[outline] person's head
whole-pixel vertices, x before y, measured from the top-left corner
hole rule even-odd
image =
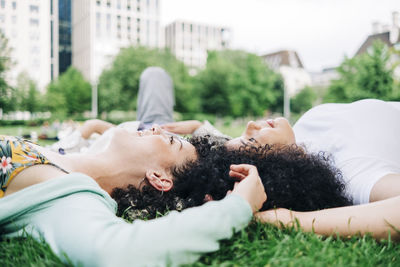
[[[199,157],[197,161],[183,167],[173,170],[175,178],[174,188],[170,192],[168,204],[159,194],[150,197],[146,192],[142,192],[139,196],[137,190],[118,191],[113,195],[119,204],[120,214],[123,210],[130,209],[133,213],[136,208],[146,209],[146,205],[152,206],[152,214],[155,214],[155,210],[162,212],[169,209],[177,209],[200,205],[210,198],[217,200],[224,198],[228,190],[232,190],[235,181],[229,175],[229,168],[231,164],[239,164],[243,163],[255,165],[263,182],[268,198],[262,209],[263,210],[274,208],[286,208],[301,211],[305,211],[349,205],[350,201],[345,195],[344,191],[345,187],[342,181],[340,171],[334,167],[329,157],[322,153],[316,154],[307,154],[304,148],[296,145],[280,145],[259,147],[244,145],[237,149],[230,149],[224,146],[217,146],[208,143],[206,138],[195,138],[190,141],[197,149]],[[151,203],[157,202],[157,206]]]
[[[252,121],[248,122],[246,128],[240,137],[235,138],[230,140],[225,143],[225,146],[231,149],[236,149],[245,144],[253,146],[257,146],[274,145],[278,144],[283,145],[295,144],[295,136],[293,130],[288,121],[284,118],[277,118],[275,119],[266,120],[260,121]]]
[[[137,188],[144,183],[147,183],[159,191],[169,191],[173,187],[174,181],[171,170],[182,166],[197,159],[197,155],[195,147],[186,140],[177,136],[164,131],[159,126],[155,126],[150,129],[145,131],[129,132],[123,129],[116,129],[112,139],[105,154],[109,156],[112,179],[99,179],[101,184],[108,183],[105,187],[109,192],[116,187],[126,187],[131,184]]]

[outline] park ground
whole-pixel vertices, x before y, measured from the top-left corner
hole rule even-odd
[[[281,230],[274,227],[253,222],[244,230],[238,233],[230,240],[223,240],[219,251],[205,255],[197,262],[189,266],[400,266],[400,244],[392,242],[389,235],[387,240],[377,241],[370,237],[353,237],[349,239],[341,239],[334,237],[321,237],[311,233],[305,233],[297,229],[285,229]],[[0,242],[0,266],[4,267],[27,266],[74,266],[69,263],[63,263],[51,250],[47,244],[35,241],[31,238],[20,238],[6,239],[2,238]],[[224,133],[238,136],[244,128],[246,123],[237,122],[235,123],[222,123],[218,126]],[[40,127],[14,126],[1,127],[1,134],[15,135],[21,132],[26,133],[33,131],[40,132]],[[51,144],[38,140],[42,145]]]

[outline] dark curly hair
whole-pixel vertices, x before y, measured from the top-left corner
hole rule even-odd
[[[149,185],[144,186],[141,191],[131,186],[125,189],[117,188],[112,192],[112,197],[118,202],[118,215],[126,214],[129,218],[142,217],[154,218],[158,212],[163,213],[169,210],[178,210],[203,204],[207,195],[211,196],[215,201],[224,198],[227,191],[233,188],[235,180],[229,176],[229,168],[231,164],[251,164],[256,166],[265,188],[268,198],[261,209],[284,208],[300,211],[308,211],[350,205],[351,201],[345,194],[345,188],[341,173],[334,165],[330,157],[324,153],[315,154],[306,152],[305,148],[297,145],[267,145],[263,147],[256,147],[244,145],[236,150],[230,150],[224,146],[219,146],[211,142],[205,137],[196,137],[189,141],[195,146],[198,154],[198,160],[194,162],[189,162],[183,166],[173,168],[171,171],[175,179],[173,188],[169,191],[162,193]]]

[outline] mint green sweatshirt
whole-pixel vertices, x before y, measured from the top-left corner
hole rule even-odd
[[[34,185],[0,199],[0,233],[9,237],[20,236],[28,233],[37,239],[44,238],[56,254],[65,259],[65,254],[73,263],[88,266],[156,266],[175,265],[194,262],[199,258],[201,253],[211,252],[219,249],[218,240],[231,237],[234,230],[239,230],[245,227],[252,217],[251,209],[248,203],[239,196],[233,194],[220,201],[209,202],[201,207],[188,209],[179,213],[175,211],[161,218],[148,221],[137,220],[132,223],[128,223],[115,215],[116,209],[116,203],[91,177],[78,173],[73,173]]]

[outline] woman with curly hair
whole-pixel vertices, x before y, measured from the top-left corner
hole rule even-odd
[[[1,187],[0,206],[0,235],[6,237],[24,236],[28,234],[39,240],[45,240],[54,252],[63,259],[76,265],[95,266],[151,266],[178,265],[195,261],[203,253],[218,250],[218,240],[231,237],[234,230],[243,229],[252,218],[252,214],[261,208],[266,199],[265,191],[255,167],[243,164],[229,166],[230,175],[241,181],[231,194],[222,200],[213,202],[198,208],[185,210],[181,213],[172,213],[163,218],[144,222],[137,219],[131,224],[116,216],[117,205],[108,194],[115,188],[129,186],[139,188],[146,184],[146,191],[150,188],[160,196],[167,196],[179,179],[174,170],[181,169],[190,170],[200,158],[193,144],[167,133],[158,127],[133,134],[119,128],[104,151],[94,154],[61,155],[22,139],[14,137],[0,135],[0,183]],[[196,145],[198,152],[202,146]]]
[[[346,236],[359,233],[364,234],[370,232],[375,238],[386,238],[391,231],[392,238],[400,239],[400,216],[397,210],[400,205],[400,102],[387,102],[370,99],[347,104],[326,104],[315,107],[303,115],[292,128],[286,119],[282,118],[248,123],[246,129],[240,137],[224,141],[224,145],[232,150],[239,149],[244,145],[248,146],[261,147],[267,145],[286,147],[295,144],[299,147],[304,147],[309,155],[319,155],[320,150],[329,154],[333,163],[342,173],[342,185],[346,187],[345,192],[355,206],[309,212],[303,212],[302,207],[294,207],[274,206],[278,208],[285,208],[261,212],[258,216],[261,221],[273,223],[279,226],[283,224],[292,224],[297,220],[304,230],[326,235],[335,234]],[[195,131],[201,123],[194,121],[167,124],[162,127],[167,130],[184,134],[191,131]],[[324,191],[326,187],[323,183],[324,176],[321,172],[315,182],[322,178],[322,182],[306,194],[319,194],[313,191]],[[303,202],[308,200],[301,196],[297,200]],[[331,187],[328,179],[327,189]],[[264,184],[268,193],[268,185]],[[314,180],[308,182],[314,183]]]
[[[239,149],[231,149],[211,143],[207,137],[197,137],[189,140],[197,148],[199,160],[183,167],[174,169],[173,174],[177,178],[173,187],[169,192],[165,192],[161,195],[147,183],[143,183],[139,189],[132,186],[125,188],[115,188],[111,195],[117,201],[120,215],[125,214],[132,218],[143,216],[155,217],[158,212],[163,213],[168,210],[176,209],[180,210],[189,207],[201,205],[208,200],[219,200],[225,197],[226,192],[233,189],[235,181],[230,178],[229,170],[231,165],[240,163],[249,164],[256,166],[268,197],[261,210],[267,210],[275,208],[284,208],[302,211],[309,211],[350,205],[350,201],[345,194],[345,188],[340,171],[334,167],[329,157],[322,153],[316,154],[306,153],[302,147],[294,145],[283,146],[277,145],[258,147],[243,144]]]

